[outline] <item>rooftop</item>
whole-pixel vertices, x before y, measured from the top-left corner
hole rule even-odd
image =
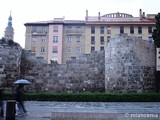
[[[101,16],[99,11],[98,16],[88,16],[88,10],[86,11],[86,15],[85,20],[66,20],[63,18],[55,18],[52,20],[45,21],[33,22],[26,23],[24,24],[25,26],[36,25],[41,25],[58,24],[83,24],[81,25],[88,24],[149,24],[147,23],[151,24],[155,24],[156,20],[155,22],[155,15],[157,14],[149,14],[145,15],[144,11],[143,14],[141,8],[139,12],[139,17],[134,17],[130,14],[122,13],[118,12],[116,13],[112,13],[106,14]]]

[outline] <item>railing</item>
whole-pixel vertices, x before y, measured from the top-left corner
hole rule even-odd
[[[37,32],[32,32],[32,35],[46,35],[47,33],[47,31],[35,31]]]
[[[69,34],[82,34],[82,31],[80,30],[66,30],[66,33]]]

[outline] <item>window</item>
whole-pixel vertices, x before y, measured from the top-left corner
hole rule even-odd
[[[130,34],[134,34],[134,26],[130,26]]]
[[[77,42],[80,42],[80,37],[77,37],[76,41],[77,39]]]
[[[58,26],[53,26],[53,32],[58,32]]]
[[[68,26],[67,33],[71,33],[72,30],[72,26]]]
[[[57,43],[58,41],[58,36],[53,36],[53,43]]]
[[[32,40],[32,42],[36,42],[36,37],[33,37]]]
[[[91,26],[91,34],[95,34],[95,26]]]
[[[149,36],[148,39],[150,41],[154,40],[153,39],[152,36]]]
[[[100,29],[100,34],[104,34],[104,26],[101,26]]]
[[[44,37],[43,39],[42,37],[41,42],[45,42],[46,41]]]
[[[42,26],[42,33],[46,33],[46,27],[44,26]]]
[[[76,48],[76,53],[81,53],[81,48],[79,47]]]
[[[109,42],[111,37],[109,36],[107,36],[107,44]]]
[[[91,36],[91,45],[95,45],[95,36]]]
[[[45,52],[45,48],[43,47],[41,47],[41,52]]]
[[[120,26],[120,33],[124,33],[124,26]]]
[[[101,46],[100,49],[100,51],[103,51],[104,50],[104,46]]]
[[[94,52],[95,51],[95,47],[93,45],[91,48],[91,52]]]
[[[138,26],[138,34],[142,34],[142,27],[140,26]]]
[[[104,44],[104,36],[101,36],[100,39],[101,46],[102,45]]]
[[[36,52],[36,47],[32,47],[32,52]]]
[[[52,51],[52,53],[58,53],[58,46],[53,46]]]
[[[81,33],[81,27],[79,26],[77,26],[77,33]]]
[[[71,47],[68,47],[67,49],[67,53],[71,53]]]
[[[71,42],[72,41],[72,37],[70,36],[67,37],[67,42]]]
[[[33,35],[35,33],[37,33],[37,27],[36,26],[32,26],[32,31]]]
[[[111,30],[110,26],[107,26],[107,34],[111,34]]]
[[[152,34],[152,27],[150,25],[148,28],[148,34]]]

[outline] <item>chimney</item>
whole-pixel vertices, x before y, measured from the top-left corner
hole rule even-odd
[[[143,12],[143,18],[145,18],[145,12]]]
[[[139,18],[142,19],[142,10],[140,8],[139,13]]]
[[[98,14],[98,19],[99,21],[101,16],[100,15],[100,11]]]
[[[86,15],[85,20],[88,21],[88,10],[86,10]]]

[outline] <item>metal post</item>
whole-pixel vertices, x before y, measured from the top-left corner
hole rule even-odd
[[[14,100],[9,100],[7,101],[6,110],[6,120],[15,120],[15,112],[16,114],[15,105],[16,101]]]

